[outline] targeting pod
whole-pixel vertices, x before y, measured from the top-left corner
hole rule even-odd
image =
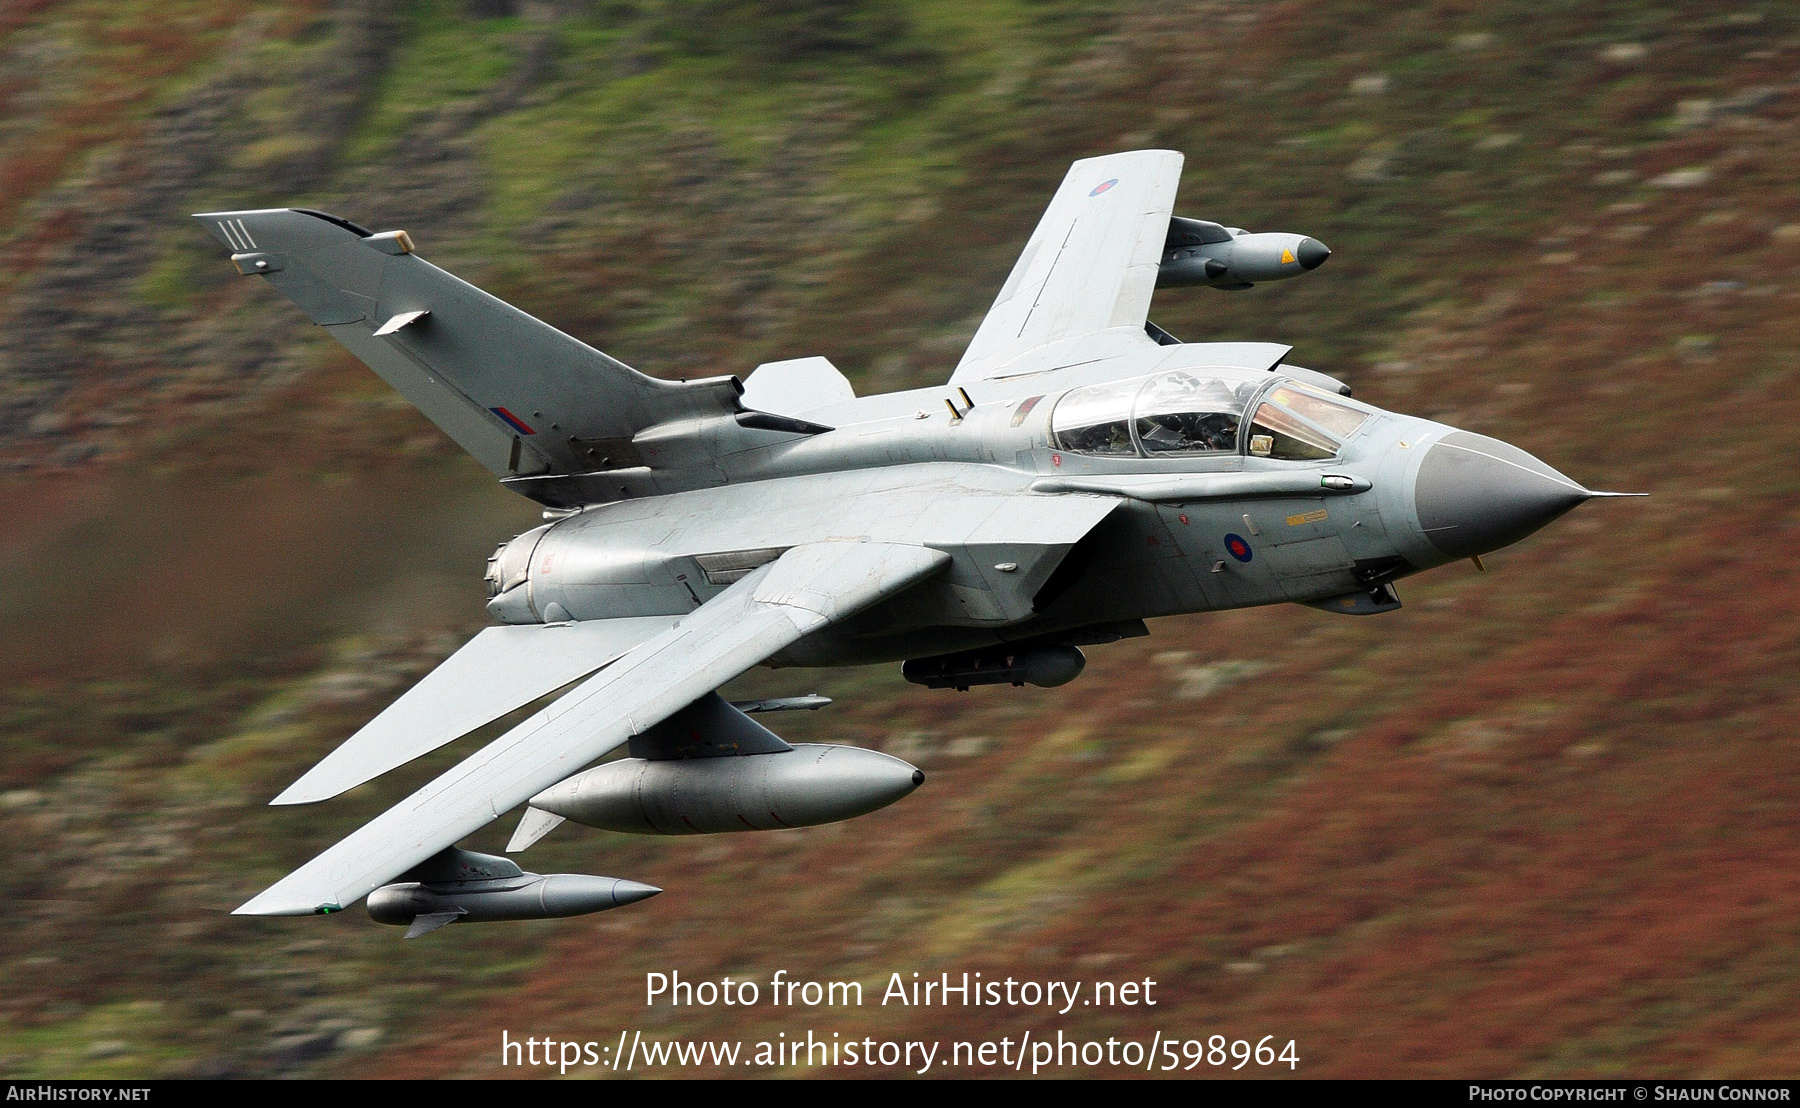
[[[1258,283],[1291,278],[1319,267],[1332,253],[1322,242],[1306,236],[1284,233],[1253,233],[1202,220],[1172,217],[1157,280],[1157,287],[1205,286],[1227,290],[1246,289]]]
[[[1021,686],[1027,683],[1041,687],[1056,687],[1074,680],[1085,668],[1085,655],[1075,646],[1058,644],[1021,649],[996,648],[906,661],[902,672],[907,681],[931,688],[954,688],[962,692],[975,685],[1002,684]]]
[[[369,916],[379,923],[408,926],[405,938],[415,938],[450,923],[562,918],[608,910],[655,896],[661,889],[634,881],[578,874],[538,874],[526,872],[509,859],[450,848],[405,874],[402,881],[377,888],[365,900]]]

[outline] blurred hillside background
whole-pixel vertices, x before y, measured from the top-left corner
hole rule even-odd
[[[0,1073],[9,1076],[498,1076],[501,1036],[828,1037],[1293,1037],[1305,1076],[1794,1076],[1800,1060],[1800,66],[1800,9],[1780,1],[1276,0],[341,0],[15,0],[0,9],[0,832],[8,848],[0,968]],[[365,917],[243,921],[224,913],[472,749],[468,740],[324,807],[269,809],[265,801],[483,625],[483,557],[537,518],[262,282],[240,279],[188,212],[303,205],[414,236],[424,256],[651,374],[741,374],[774,357],[827,354],[867,393],[944,381],[1072,158],[1149,145],[1186,152],[1179,214],[1321,237],[1336,255],[1307,279],[1241,293],[1164,290],[1152,318],[1182,339],[1276,339],[1368,400],[1512,441],[1589,485],[1654,495],[1589,505],[1510,551],[1401,582],[1404,611],[1360,621],[1291,606],[1156,621],[1152,637],[1091,650],[1087,674],[1066,688],[928,692],[883,669],[756,673],[733,688],[838,697],[826,711],[776,721],[787,738],[880,747],[929,771],[916,796],[854,823],[778,834],[644,841],[566,826],[524,856],[528,867],[630,876],[668,890],[650,903],[582,920],[447,929],[412,943]],[[888,1009],[872,1004],[890,972],[1159,982],[1154,1010]],[[644,973],[766,978],[780,968],[796,979],[864,981],[872,1002],[861,1010],[644,1009]],[[510,817],[466,843],[497,850]]]

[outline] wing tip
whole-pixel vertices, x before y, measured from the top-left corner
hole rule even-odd
[[[268,802],[270,806],[290,806],[320,803],[341,794],[345,790],[329,793],[323,793],[313,789],[302,790],[301,786],[306,783],[304,776]]]
[[[1161,159],[1172,158],[1184,163],[1185,155],[1180,151],[1162,148],[1145,148],[1119,151],[1076,160],[1071,166],[1082,166],[1109,160],[1146,159]]]
[[[303,902],[286,895],[277,895],[278,885],[249,900],[231,912],[232,916],[302,916],[320,914],[334,914],[342,910],[341,906],[333,902]]]

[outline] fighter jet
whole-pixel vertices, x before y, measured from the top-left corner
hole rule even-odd
[[[763,364],[748,375],[677,381],[648,377],[424,261],[406,231],[371,232],[343,218],[300,208],[198,214],[241,274],[262,276],[514,491],[543,505],[545,523],[500,546],[487,565],[490,626],[273,800],[277,805],[323,802],[572,684],[561,697],[236,910],[245,915],[332,914],[366,897],[370,915],[419,935],[448,923],[574,915],[618,907],[660,891],[632,880],[528,873],[509,859],[460,849],[457,841],[523,805],[509,852],[523,850],[565,820],[626,833],[696,834],[775,829],[843,820],[900,800],[924,780],[912,765],[869,749],[785,743],[751,715],[821,705],[817,696],[732,704],[715,691],[750,668],[902,663],[906,679],[934,688],[1067,683],[1083,670],[1083,647],[1147,634],[1146,618],[1290,602],[1354,616],[1399,609],[1396,580],[1514,543],[1597,494],[1524,451],[1489,437],[1361,403],[1341,381],[1288,362],[1291,346],[1261,342],[1181,343],[1147,319],[1158,286],[1241,289],[1314,271],[1331,253],[1320,241],[1174,215],[1182,155],[1147,149],[1074,162],[946,385],[863,398],[823,356]]]

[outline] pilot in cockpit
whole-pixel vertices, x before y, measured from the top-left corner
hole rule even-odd
[[[1238,415],[1226,412],[1185,412],[1181,413],[1164,413],[1140,418],[1138,430],[1145,451],[1152,454],[1228,451],[1236,450],[1239,421]]]

